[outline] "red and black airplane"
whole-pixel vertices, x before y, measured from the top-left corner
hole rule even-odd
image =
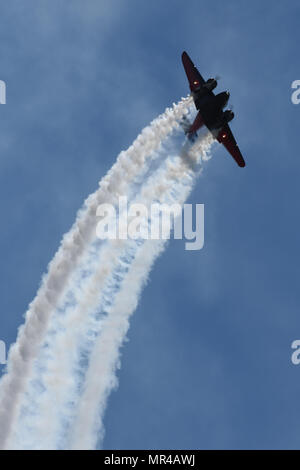
[[[186,133],[192,141],[197,136],[196,131],[204,125],[208,128],[217,140],[222,143],[240,167],[245,167],[245,162],[238,146],[228,124],[234,117],[234,113],[230,110],[223,111],[228,102],[230,94],[228,91],[214,95],[213,90],[217,85],[216,79],[211,78],[205,81],[186,52],[182,52],[182,61],[188,79],[191,92],[198,113],[192,125],[185,119],[183,126]]]

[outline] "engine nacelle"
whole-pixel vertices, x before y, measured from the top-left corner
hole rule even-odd
[[[217,87],[217,80],[213,78],[209,78],[204,85],[204,87],[211,91]]]
[[[234,112],[231,110],[226,110],[224,113],[224,118],[226,123],[231,122],[234,117]]]

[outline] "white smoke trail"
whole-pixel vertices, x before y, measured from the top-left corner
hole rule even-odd
[[[9,447],[22,448],[56,448],[58,429],[58,422],[63,414],[61,409],[66,409],[65,403],[73,400],[78,388],[68,377],[74,377],[74,352],[79,349],[78,344],[81,338],[89,342],[89,331],[99,328],[99,324],[89,324],[89,315],[95,311],[101,302],[101,297],[105,296],[104,288],[108,278],[114,270],[124,251],[127,242],[126,240],[107,242],[98,255],[94,253],[93,275],[84,285],[78,288],[73,280],[73,303],[65,310],[64,315],[54,315],[49,325],[51,336],[46,357],[40,359],[34,375],[40,377],[39,383],[35,379],[21,404],[28,412],[22,413],[17,426],[17,431],[10,440]],[[174,169],[171,164],[166,164],[166,168],[159,169],[149,180],[143,188],[143,194],[138,196],[137,200],[145,205],[150,205],[154,198],[166,191],[172,184],[174,178],[178,178],[180,174],[174,174]],[[55,396],[55,410],[51,405],[53,400]],[[34,402],[34,413],[29,410]],[[46,390],[41,394],[42,388]],[[114,286],[117,281],[113,280]],[[109,297],[113,295],[111,291]]]
[[[98,438],[103,439],[103,416],[105,411],[107,399],[111,391],[117,385],[116,373],[120,360],[120,349],[128,330],[130,317],[137,307],[141,291],[147,280],[150,271],[154,262],[164,249],[166,244],[166,240],[149,240],[137,250],[136,255],[117,295],[112,306],[107,307],[108,314],[103,322],[101,330],[91,357],[86,375],[84,391],[80,401],[72,431],[70,447],[74,449],[91,449],[95,448]],[[169,174],[170,179],[176,181],[171,203],[183,204],[192,190],[194,175],[186,161],[181,159],[176,161]],[[199,143],[198,141],[195,151],[204,153],[204,159],[212,143],[213,137],[209,135]],[[183,179],[188,182],[182,186]]]
[[[95,226],[95,210],[99,203],[108,202],[113,204],[120,195],[128,193],[128,189],[131,183],[144,168],[145,161],[159,146],[162,140],[178,126],[178,121],[186,114],[192,100],[188,98],[181,101],[152,122],[149,126],[145,128],[126,152],[121,152],[115,164],[108,173],[101,181],[99,189],[86,200],[82,210],[78,214],[76,221],[70,231],[64,237],[60,247],[48,267],[48,272],[41,285],[25,316],[25,323],[19,330],[16,342],[10,349],[9,353],[6,373],[2,378],[0,384],[0,449],[5,447],[6,442],[12,430],[20,409],[20,398],[24,392],[31,372],[34,359],[38,352],[47,329],[50,317],[67,287],[70,276],[91,239]]]
[[[30,408],[29,404],[34,402],[34,413],[30,413],[26,420],[23,414],[17,427],[18,431],[13,437],[9,445],[10,448],[47,448],[54,449],[58,447],[62,448],[63,439],[58,437],[62,431],[61,424],[63,417],[67,423],[74,412],[74,404],[78,399],[79,389],[78,380],[80,376],[74,372],[74,363],[77,359],[74,355],[74,350],[78,351],[79,337],[84,338],[85,342],[89,341],[89,331],[99,334],[101,330],[101,323],[97,320],[89,320],[90,315],[99,310],[99,304],[105,302],[105,296],[110,301],[118,287],[115,277],[112,281],[113,285],[106,293],[105,288],[108,276],[115,270],[118,261],[126,259],[130,265],[130,252],[131,248],[127,241],[113,241],[104,248],[104,252],[100,258],[101,265],[95,260],[95,272],[87,284],[78,293],[78,301],[76,306],[72,305],[64,318],[54,317],[51,328],[56,333],[56,337],[52,337],[47,361],[39,368],[45,370],[43,381],[45,392],[41,393],[40,387],[32,386],[31,392],[27,398],[27,408]],[[173,186],[175,181],[184,181],[184,169],[195,157],[199,150],[196,145],[189,153],[189,157],[182,155],[187,160],[177,159],[175,163],[168,161],[164,167],[152,175],[137,199],[141,204],[150,205],[153,200],[160,200]],[[123,268],[123,273],[119,274],[119,285],[126,273]],[[51,406],[55,396],[55,407]],[[200,148],[204,150],[204,141]]]

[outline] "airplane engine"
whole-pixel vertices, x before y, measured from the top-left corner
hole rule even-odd
[[[209,78],[204,85],[205,87],[206,88],[211,91],[217,87],[217,80],[213,78]]]
[[[225,120],[227,123],[231,121],[234,117],[234,112],[231,110],[227,110],[224,112],[224,116]]]

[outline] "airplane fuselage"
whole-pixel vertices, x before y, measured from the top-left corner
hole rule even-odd
[[[200,89],[192,92],[193,97],[196,109],[200,111],[204,123],[208,128],[210,130],[219,129],[223,126],[226,121],[226,116],[223,110],[227,104],[230,96],[229,92],[222,92],[216,95],[211,92],[207,92],[202,86]]]

